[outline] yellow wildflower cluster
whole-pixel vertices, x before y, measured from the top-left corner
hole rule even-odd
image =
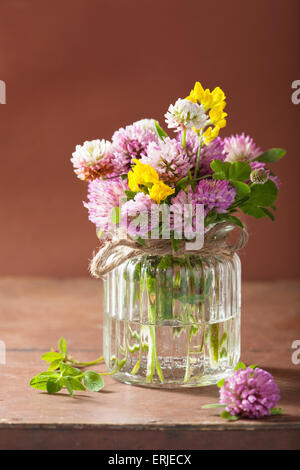
[[[165,200],[169,195],[174,194],[175,190],[164,183],[163,181],[159,180],[159,176],[154,168],[147,164],[142,164],[139,160],[135,159],[134,161],[135,165],[132,169],[128,174],[128,186],[131,191],[138,192],[144,190],[141,187],[147,188],[150,198],[159,203],[163,200]]]
[[[214,126],[214,128],[210,126],[203,134],[203,139],[206,145],[207,145],[218,136],[220,129],[226,126],[226,119],[227,113],[223,112],[226,105],[225,97],[226,98],[224,93],[220,87],[216,87],[212,92],[208,89],[204,89],[200,83],[201,82],[196,82],[193,90],[191,90],[190,95],[186,99],[190,100],[191,102],[201,104],[205,110],[209,112],[210,121]],[[199,130],[195,129],[196,133]]]

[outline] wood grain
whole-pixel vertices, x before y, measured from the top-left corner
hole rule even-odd
[[[242,333],[242,360],[247,363],[257,363],[272,373],[279,385],[281,392],[280,406],[286,411],[284,415],[257,421],[224,422],[215,410],[203,410],[202,405],[217,401],[218,392],[216,387],[179,390],[156,390],[120,384],[110,377],[105,378],[105,389],[97,394],[79,392],[73,400],[64,392],[53,397],[29,388],[29,379],[43,370],[44,364],[40,359],[41,354],[55,346],[60,336],[65,335],[72,354],[82,360],[94,359],[102,354],[101,297],[100,282],[92,280],[44,279],[0,279],[0,340],[5,342],[7,350],[7,360],[5,365],[0,365],[0,449],[248,449],[296,449],[300,447],[300,365],[292,365],[292,341],[300,338],[300,283],[296,281],[269,283],[248,283],[243,286]],[[104,369],[103,365],[93,368],[99,371]]]

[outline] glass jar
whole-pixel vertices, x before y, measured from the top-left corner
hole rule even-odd
[[[104,283],[104,351],[105,361],[109,371],[114,373],[114,378],[124,383],[158,387],[191,387],[215,384],[233,371],[240,358],[241,263],[237,253],[231,257],[221,256],[202,257],[188,254],[179,258],[171,255],[159,256],[141,256],[127,261],[106,275]]]

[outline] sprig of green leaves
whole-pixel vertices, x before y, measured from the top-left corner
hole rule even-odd
[[[49,365],[48,370],[37,375],[30,381],[30,387],[47,392],[50,394],[54,394],[59,392],[65,387],[73,398],[74,395],[74,391],[88,391],[99,392],[104,386],[102,375],[90,370],[84,372],[80,369],[88,366],[97,364],[103,361],[103,357],[91,362],[81,362],[77,361],[68,355],[68,350],[65,338],[61,338],[59,341],[59,350],[57,351],[52,350],[42,355],[42,360],[46,361]]]
[[[63,336],[59,341],[58,346],[58,350],[52,350],[42,355],[42,360],[45,360],[49,365],[48,371],[53,371],[59,368],[61,361],[69,365],[78,367],[78,368],[91,366],[96,365],[104,361],[104,357],[102,356],[94,361],[88,362],[82,362],[78,361],[68,354],[68,349],[66,341]]]
[[[270,180],[263,184],[250,184],[250,178],[251,168],[248,162],[239,161],[231,163],[219,160],[215,160],[211,163],[211,167],[214,171],[213,178],[219,180],[227,180],[236,189],[237,195],[235,200],[230,209],[231,213],[236,211],[238,207],[246,214],[257,218],[268,217],[274,221],[274,215],[271,209],[274,209],[274,204],[278,195],[278,190],[274,182]],[[263,162],[272,162],[277,160],[282,157],[286,152],[282,149],[271,149],[260,156],[257,160]]]
[[[66,388],[71,396],[74,397],[74,391],[85,391],[87,390],[97,392],[101,390],[104,386],[104,382],[101,374],[91,371],[82,372],[81,370],[67,365],[61,362],[59,366],[59,370],[43,372],[34,377],[30,382],[31,387],[39,390],[46,391],[50,394],[54,394],[59,392],[64,388]]]

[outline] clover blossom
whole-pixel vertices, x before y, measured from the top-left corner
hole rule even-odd
[[[104,139],[98,140],[85,141],[83,145],[77,145],[75,151],[72,155],[71,161],[75,172],[80,180],[88,180],[90,181],[101,176],[107,176],[112,174],[114,168],[113,164],[112,143]]]
[[[163,142],[161,139],[158,143],[152,142],[147,146],[147,156],[142,157],[141,162],[147,164],[148,164],[156,170],[162,180],[171,184],[186,176],[188,172],[193,166],[193,162],[194,158],[190,158],[187,151],[182,146],[180,141],[166,137]]]
[[[233,135],[230,137],[224,139],[224,147],[225,161],[232,163],[236,161],[251,161],[258,157],[258,156],[262,154],[262,150],[258,147],[250,136],[246,136],[244,132],[240,135]]]
[[[226,405],[226,411],[233,415],[253,419],[271,415],[271,411],[276,405],[280,398],[280,394],[279,389],[271,374],[264,370],[259,368],[254,369],[249,367],[247,368],[238,370],[230,377],[225,380],[224,384],[220,389],[220,403]]]
[[[174,105],[170,105],[167,113],[165,114],[166,122],[169,128],[174,128],[176,132],[178,132],[183,129],[189,129],[194,127],[198,129],[204,128],[208,123],[209,119],[202,105],[192,102],[186,99],[178,99]]]

